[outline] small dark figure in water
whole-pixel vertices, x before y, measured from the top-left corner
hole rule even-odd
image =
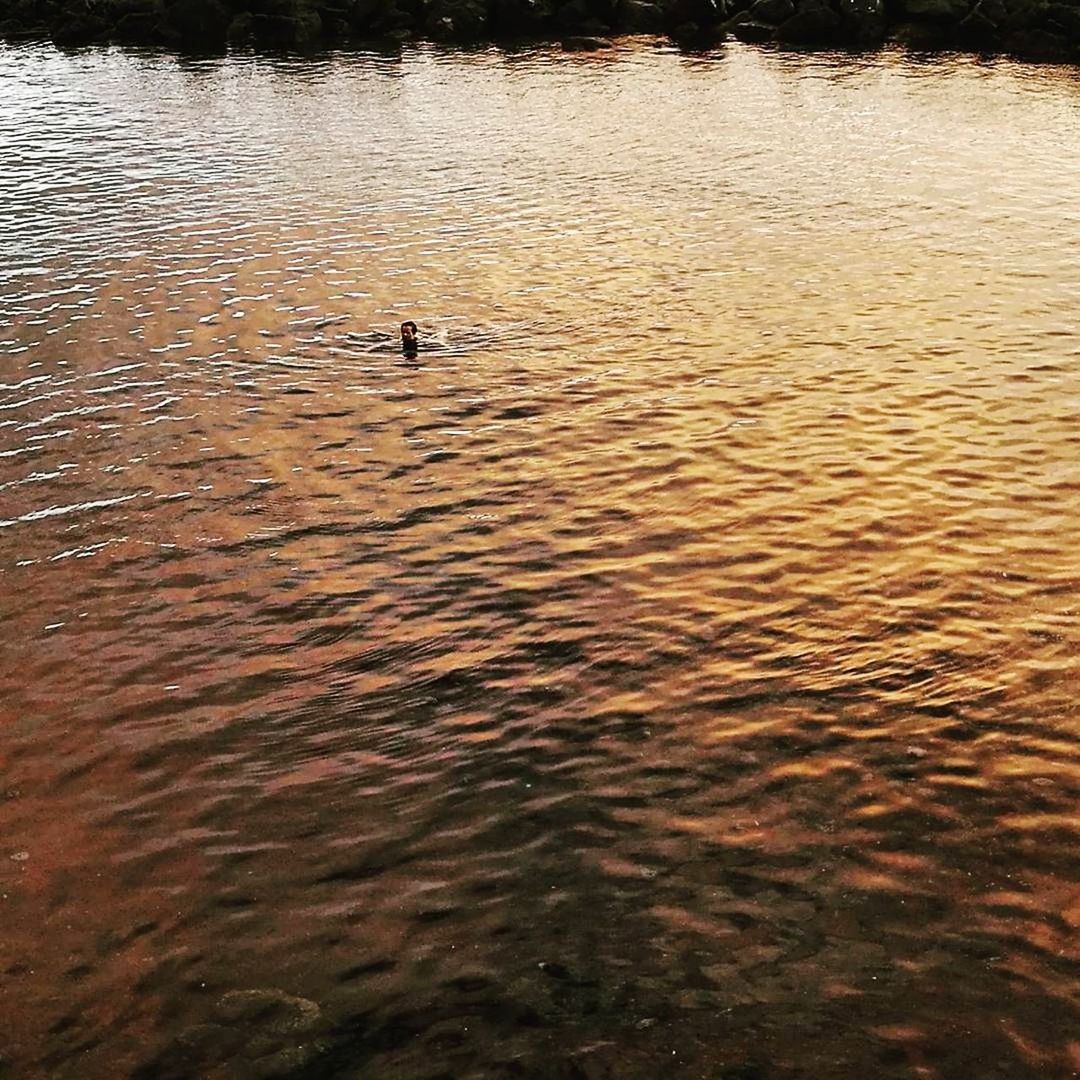
[[[418,348],[418,331],[417,324],[410,320],[402,323],[400,328],[402,347],[403,352],[407,355],[415,355]]]

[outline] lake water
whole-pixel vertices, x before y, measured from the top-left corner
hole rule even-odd
[[[0,1052],[14,1077],[656,1078],[1058,1077],[1080,1070],[1080,749],[1077,696],[1080,589],[1080,78],[1075,70],[953,57],[790,55],[739,47],[694,57],[639,39],[604,54],[485,51],[190,60],[133,51],[0,46],[0,704],[3,756],[0,810]],[[421,324],[423,351],[406,359],[389,336],[409,316]]]

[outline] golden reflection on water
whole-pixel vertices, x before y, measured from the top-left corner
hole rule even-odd
[[[17,91],[0,106],[16,164],[0,186],[16,257],[0,273],[0,554],[5,752],[3,995],[10,1062],[27,1075],[473,1075],[655,1076],[660,1066],[702,1076],[1047,1076],[1077,1068],[1076,997],[1076,462],[1075,82],[1068,71],[949,59],[793,57],[738,48],[695,61],[630,41],[603,64],[552,55],[407,51],[397,65],[372,57],[191,62],[116,52],[2,51],[0,73]],[[420,321],[425,349],[405,359],[391,336],[402,316]],[[75,198],[72,168],[103,146]]]

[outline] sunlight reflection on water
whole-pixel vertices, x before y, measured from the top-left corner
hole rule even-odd
[[[1006,62],[788,55],[737,48],[695,59],[633,40],[603,59],[542,51],[179,60],[146,52],[0,47],[0,248],[0,606],[5,628],[4,969],[9,1061],[28,1075],[553,1076],[1049,1076],[1075,1069],[1077,879],[1076,578],[1080,134],[1075,73]],[[387,343],[401,317],[420,322],[424,349],[412,360]]]

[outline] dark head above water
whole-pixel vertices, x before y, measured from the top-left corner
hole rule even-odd
[[[400,328],[402,347],[406,350],[415,350],[417,347],[418,328],[415,322],[409,320],[402,323]]]

